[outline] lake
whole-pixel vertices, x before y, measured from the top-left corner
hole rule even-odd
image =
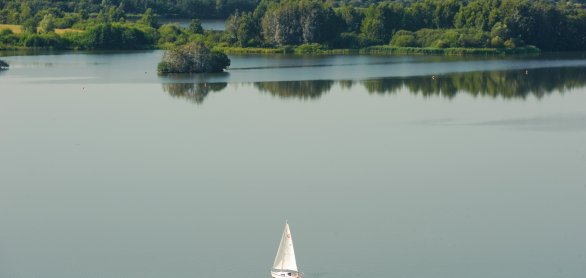
[[[586,53],[499,57],[391,56],[329,56],[259,55],[233,56],[230,71],[220,74],[158,76],[155,71],[163,52],[92,52],[0,53],[12,68],[0,72],[0,278],[194,277],[268,277],[286,219],[291,226],[299,268],[307,278],[362,277],[506,277],[515,278],[586,277],[586,65]]]

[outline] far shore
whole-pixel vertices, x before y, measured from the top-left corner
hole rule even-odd
[[[529,45],[513,48],[462,48],[458,47],[446,48],[418,47],[402,47],[387,45],[377,45],[356,49],[330,49],[322,45],[313,43],[313,44],[292,45],[275,47],[241,47],[217,45],[212,45],[212,49],[223,52],[227,54],[294,54],[317,55],[358,55],[362,54],[369,55],[504,55],[527,54],[537,54],[542,51],[535,46]],[[0,44],[0,50],[63,50],[78,50],[73,48],[30,47]],[[125,50],[167,49],[172,46],[163,44],[156,44],[152,45],[141,45],[140,48],[124,49]],[[9,30],[15,34],[22,34],[22,26],[18,25],[0,24],[0,30]],[[69,32],[77,33],[84,31],[75,29],[67,28],[69,29],[55,29],[55,34],[61,36]],[[212,32],[220,32],[218,31],[209,31]]]
[[[331,55],[340,55],[349,54],[356,55],[360,54],[369,55],[403,55],[407,54],[428,55],[504,55],[527,54],[538,54],[542,52],[539,48],[532,46],[528,46],[506,49],[508,48],[437,48],[415,47],[397,47],[384,45],[374,46],[358,49],[326,49],[304,45],[299,46],[288,46],[273,48],[243,47],[216,47],[213,49],[229,54],[302,54]]]
[[[509,49],[487,48],[429,48],[407,47],[397,47],[381,45],[382,46],[374,46],[358,49],[328,49],[306,50],[298,47],[290,46],[271,48],[247,47],[213,47],[213,49],[227,54],[288,54],[311,55],[435,55],[458,56],[474,55],[481,56],[517,55],[522,54],[538,54],[542,52],[539,48],[532,46],[528,46]],[[79,49],[63,49],[41,48],[19,47],[0,47],[0,51],[76,51]],[[126,51],[163,50],[167,48],[161,47],[153,47],[151,48],[130,49],[118,50],[78,50],[85,52]]]

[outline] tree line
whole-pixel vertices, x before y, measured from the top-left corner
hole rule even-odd
[[[307,44],[315,43],[324,45],[329,48],[359,48],[367,46],[388,44],[400,47],[473,47],[513,48],[527,44],[534,45],[544,50],[586,50],[586,13],[583,4],[567,1],[523,0],[437,0],[383,1],[364,7],[346,4],[338,5],[328,1],[302,0],[284,0],[280,1],[262,0],[254,11],[236,13],[227,20],[227,42],[232,45],[245,46],[269,46]]]
[[[8,29],[0,31],[0,48],[41,48],[64,49],[137,49],[152,48],[159,36],[156,20],[151,10],[147,10],[144,15],[135,22],[127,22],[123,19],[115,20],[117,19],[96,17],[86,20],[78,21],[71,25],[60,25],[59,23],[62,19],[52,13],[47,13],[43,15],[41,20],[36,24],[31,24],[31,26],[23,25],[21,30],[18,34]],[[65,28],[69,28],[74,27],[79,29],[70,29],[60,34],[56,33],[57,28]]]
[[[177,46],[196,41],[203,42],[208,48],[262,48],[295,47],[299,50],[308,52],[332,49],[357,49],[375,46],[448,49],[459,48],[483,48],[514,49],[527,45],[533,45],[545,51],[586,50],[586,10],[581,2],[537,0],[432,0],[374,1],[270,0],[255,1],[251,0],[213,0],[214,8],[231,6],[226,11],[231,14],[226,21],[225,32],[203,31],[199,22],[195,20],[187,27],[171,24],[160,25],[156,19],[166,14],[202,13],[207,10],[195,4],[205,0],[100,0],[63,1],[33,0],[22,1],[10,0],[0,2],[0,23],[22,25],[22,33],[18,34],[8,30],[0,31],[0,48],[17,47],[39,47],[95,49],[128,49]],[[58,28],[69,28],[75,31],[57,35],[54,31]],[[250,7],[240,6],[234,3],[252,3]],[[130,14],[143,9],[143,14]],[[208,15],[219,15],[210,11]]]
[[[213,18],[224,19],[237,10],[244,11],[254,10],[257,0],[4,0],[0,2],[0,22],[23,23],[32,16],[43,10],[47,10],[53,13],[66,14],[78,14],[83,17],[102,12],[111,13],[116,13],[141,14],[150,8],[155,13],[162,16],[167,17],[202,18]]]

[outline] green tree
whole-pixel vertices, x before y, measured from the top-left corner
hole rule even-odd
[[[97,15],[95,19],[96,22],[99,23],[109,23],[111,22],[109,17],[102,11],[100,11]]]
[[[29,19],[23,22],[22,25],[22,29],[24,33],[36,33],[36,26],[35,21],[33,18],[29,18]]]
[[[403,47],[416,47],[418,43],[417,42],[414,33],[410,31],[402,30],[398,30],[393,36],[391,40],[390,45],[394,46]]]
[[[338,33],[335,13],[331,7],[323,5],[320,1],[312,0],[304,0],[300,1],[285,1],[278,4],[269,5],[262,19],[262,34],[267,43],[275,45],[295,45],[303,43],[326,43],[332,40]]]
[[[433,15],[436,9],[430,2],[426,1],[419,1],[413,3],[405,9],[405,17],[406,25],[412,30],[417,30],[425,28],[433,28]]]
[[[186,34],[183,33],[181,28],[178,24],[174,23],[176,24],[166,24],[161,26],[158,30],[159,36],[159,41],[158,39],[159,44],[169,43],[176,44],[182,44],[187,42],[187,38]]]
[[[199,19],[192,19],[190,22],[188,29],[192,34],[203,34],[204,32],[204,30]]]
[[[262,22],[262,33],[264,38],[267,43],[276,45],[301,44],[303,37],[302,32],[301,15],[294,2],[285,2],[278,5],[273,5],[268,8],[263,17]]]
[[[260,44],[260,32],[259,28],[258,23],[253,17],[252,13],[248,12],[249,13],[243,13],[239,19],[238,26],[236,33],[237,40],[240,45],[244,47],[249,46],[255,46]]]
[[[435,9],[433,13],[432,20],[433,24],[435,28],[452,28],[453,26],[454,19],[460,7],[459,1],[455,0],[435,0]]]
[[[157,31],[149,27],[148,27],[116,23],[106,23],[93,26],[89,28],[84,32],[80,33],[68,33],[67,37],[73,44],[76,48],[93,49],[142,49],[151,46],[155,43],[154,34]]]
[[[20,22],[22,23],[32,18],[33,16],[32,10],[28,3],[23,3],[20,8]]]
[[[144,13],[141,18],[138,22],[140,24],[142,24],[150,27],[157,28],[159,24],[158,25],[158,20],[156,16],[151,8],[148,8]]]
[[[380,4],[376,6],[371,6],[366,10],[364,19],[361,26],[361,32],[370,40],[375,43],[381,44],[387,42],[392,35],[390,30],[388,30],[388,26],[386,26],[387,16],[386,10],[383,4]]]
[[[344,24],[344,28],[343,28],[345,32],[360,32],[360,26],[364,17],[362,13],[361,13],[355,8],[349,5],[345,5],[341,7],[334,10],[336,14]]]
[[[46,33],[53,32],[55,28],[54,18],[52,14],[46,14],[40,22],[38,28],[38,32],[41,33]]]

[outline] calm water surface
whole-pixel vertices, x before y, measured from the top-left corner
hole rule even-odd
[[[225,20],[219,19],[203,19],[201,20],[200,20],[202,27],[205,30],[209,30],[224,31],[225,29]],[[183,27],[188,27],[191,21],[191,19],[166,19],[164,18],[159,20],[159,23],[164,24],[172,23],[176,23]]]
[[[1,53],[13,67],[0,73],[0,278],[154,277],[268,277],[285,219],[291,224],[298,264],[307,277],[487,277],[586,277],[586,58],[584,54],[551,54],[534,57],[326,56],[232,56],[231,70],[225,74],[157,76],[154,70],[162,52],[140,52],[15,54]]]

